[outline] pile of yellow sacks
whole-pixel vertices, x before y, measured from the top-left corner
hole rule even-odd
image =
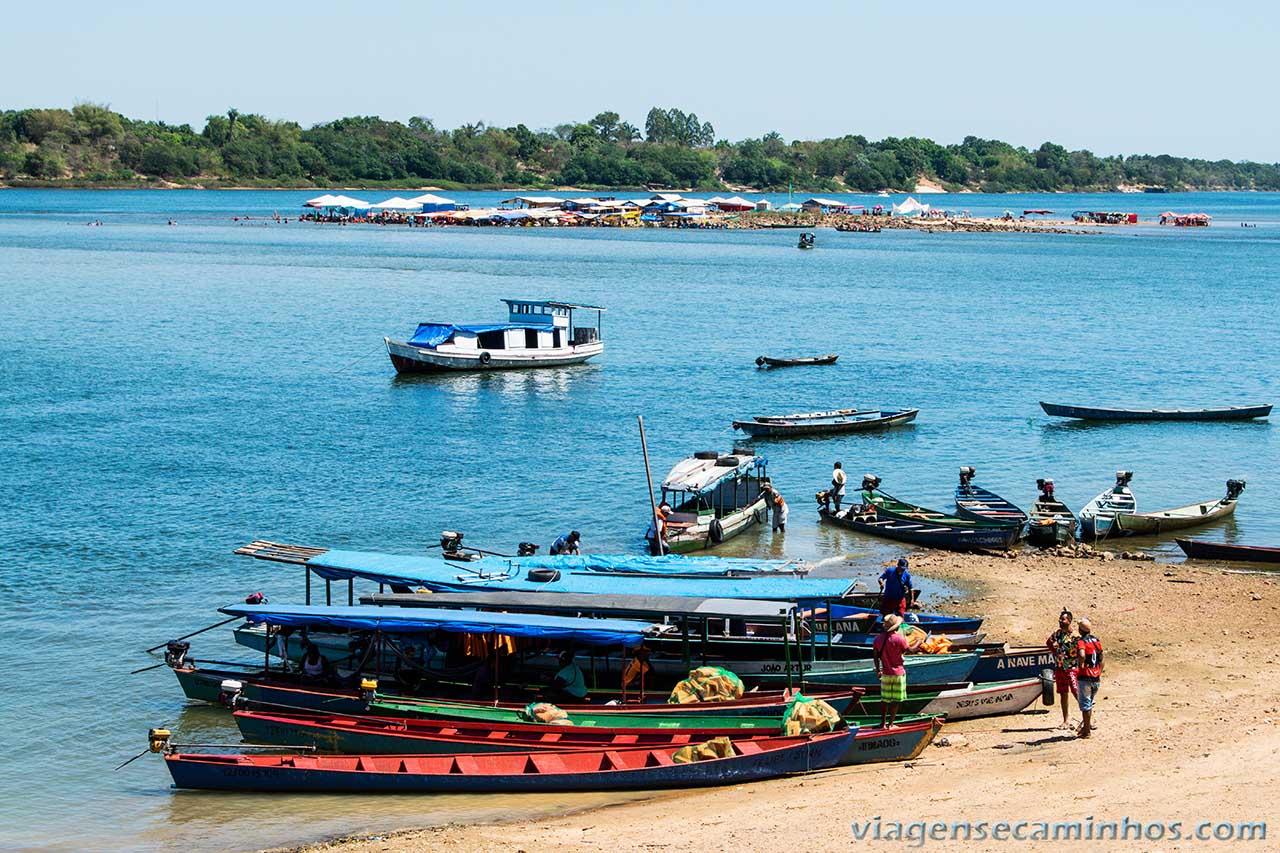
[[[734,754],[732,744],[728,737],[721,736],[700,744],[686,746],[676,751],[672,756],[672,761],[677,764],[689,763],[732,756]]]
[[[699,702],[713,702],[726,701],[741,698],[743,694],[743,686],[741,680],[733,673],[721,667],[705,666],[691,671],[688,677],[676,685],[668,700],[668,704],[687,704]]]
[[[783,734],[789,736],[830,732],[840,724],[842,719],[834,707],[822,700],[808,698],[798,694],[791,702],[783,719]]]
[[[524,715],[532,721],[546,724],[571,726],[576,724],[569,718],[569,714],[552,703],[532,703],[524,708]]]

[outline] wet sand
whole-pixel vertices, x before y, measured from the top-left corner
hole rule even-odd
[[[1273,642],[1280,624],[1280,575],[1227,573],[1213,566],[1034,556],[1013,559],[933,553],[913,557],[914,576],[943,579],[966,592],[936,606],[955,613],[986,615],[990,637],[1018,645],[1039,645],[1054,628],[1062,606],[1091,617],[1108,659],[1094,716],[1099,729],[1087,741],[1059,728],[1060,712],[1037,703],[1021,715],[956,722],[942,729],[949,746],[933,745],[911,766],[896,764],[855,767],[745,786],[661,794],[651,799],[519,824],[457,825],[345,840],[300,849],[364,853],[431,849],[560,851],[846,849],[855,843],[850,824],[879,817],[883,833],[891,822],[1122,820],[1179,821],[1188,836],[1199,821],[1269,821],[1280,799],[1280,777],[1274,772],[1280,753],[1280,652]],[[1177,850],[1202,846],[1207,842],[1169,841],[1056,842],[1076,849]],[[1016,842],[928,841],[929,849],[1026,849]],[[902,849],[901,841],[880,841],[873,849]],[[1073,699],[1072,721],[1080,719]]]

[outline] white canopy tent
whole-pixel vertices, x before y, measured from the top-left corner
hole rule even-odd
[[[334,206],[335,195],[326,194],[321,196],[308,200],[303,203],[304,207],[320,208]]]
[[[903,203],[892,205],[892,214],[895,216],[916,216],[928,213],[931,209],[931,205],[920,203],[912,197],[908,197]]]
[[[348,208],[358,210],[366,210],[372,207],[369,203],[355,198],[343,195],[331,196],[328,204],[324,205],[326,207],[333,207]]]
[[[374,209],[404,211],[421,211],[422,207],[422,203],[418,203],[399,197],[392,197],[381,202],[370,205]]]

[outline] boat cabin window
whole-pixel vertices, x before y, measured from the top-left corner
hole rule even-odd
[[[539,343],[538,338],[538,331],[534,329],[525,329],[525,348],[534,349],[538,348]]]
[[[506,349],[506,334],[505,330],[495,330],[497,331],[484,332],[477,335],[478,344],[481,349]]]

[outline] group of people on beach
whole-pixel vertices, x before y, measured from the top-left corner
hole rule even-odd
[[[1093,633],[1089,617],[1081,617],[1077,622],[1069,609],[1064,608],[1059,616],[1059,628],[1046,639],[1046,646],[1053,655],[1055,686],[1060,699],[1062,718],[1061,728],[1070,729],[1069,714],[1069,696],[1075,695],[1082,715],[1082,723],[1076,731],[1080,738],[1088,738],[1093,730],[1093,710],[1103,669],[1103,651],[1100,641]]]

